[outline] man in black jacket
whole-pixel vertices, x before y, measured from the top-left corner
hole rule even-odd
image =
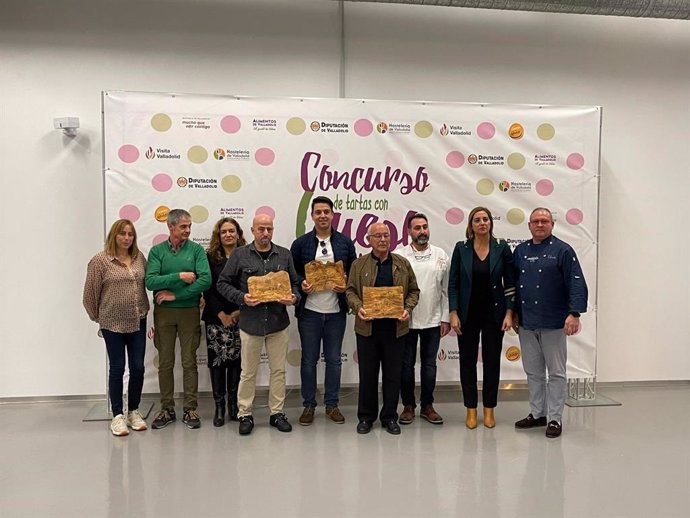
[[[251,230],[255,240],[247,246],[237,249],[228,261],[219,278],[217,287],[222,296],[240,306],[240,326],[242,370],[238,392],[239,434],[244,435],[250,434],[254,426],[252,407],[255,394],[256,378],[262,349],[265,345],[268,357],[270,376],[269,392],[270,424],[282,432],[290,432],[292,428],[283,411],[285,396],[285,367],[287,354],[289,318],[286,307],[299,302],[299,279],[295,270],[290,251],[271,242],[274,228],[272,218],[265,214],[259,214],[254,218]],[[290,278],[292,294],[290,299],[274,302],[262,303],[251,297],[248,287],[248,278],[257,275],[263,275],[278,271],[287,271]]]

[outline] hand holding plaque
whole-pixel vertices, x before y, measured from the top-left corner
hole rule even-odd
[[[404,314],[404,303],[403,290],[402,286],[394,286],[392,287],[363,287],[363,307],[366,312],[368,318],[393,318],[398,319]]]
[[[332,262],[322,262],[313,260],[305,265],[305,270],[306,282],[314,287],[314,291],[320,291],[331,290],[337,286],[345,286],[346,282],[343,263],[342,261]]]
[[[250,297],[260,302],[273,302],[284,301],[292,299],[293,294],[291,290],[291,285],[289,276],[286,271],[279,271],[260,276],[252,276],[247,280]]]

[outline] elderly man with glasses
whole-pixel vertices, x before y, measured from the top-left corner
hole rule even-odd
[[[385,223],[373,223],[368,227],[367,238],[373,251],[357,259],[351,267],[346,293],[348,304],[356,315],[355,326],[359,370],[358,433],[365,434],[370,432],[374,421],[379,418],[384,429],[390,434],[397,435],[401,432],[398,422],[397,408],[399,399],[404,345],[409,329],[410,314],[419,301],[419,290],[414,272],[408,260],[401,256],[390,252],[390,232]],[[372,319],[363,306],[363,287],[387,287],[402,286],[404,308],[401,317]],[[378,376],[382,369],[382,386],[383,406],[378,412]]]

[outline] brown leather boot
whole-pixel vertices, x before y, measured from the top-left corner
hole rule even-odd
[[[494,428],[496,423],[495,424],[494,412],[494,408],[484,408],[483,411],[483,422],[485,427],[488,428]]]
[[[469,429],[475,429],[477,426],[477,409],[475,408],[467,408],[466,427]]]

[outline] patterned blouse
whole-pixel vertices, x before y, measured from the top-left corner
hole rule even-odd
[[[149,302],[145,287],[146,260],[141,252],[133,258],[130,268],[105,252],[100,252],[91,259],[88,265],[83,295],[83,304],[91,320],[99,323],[100,328],[119,333],[129,333],[138,331],[140,327],[140,320],[146,317],[149,310]]]

